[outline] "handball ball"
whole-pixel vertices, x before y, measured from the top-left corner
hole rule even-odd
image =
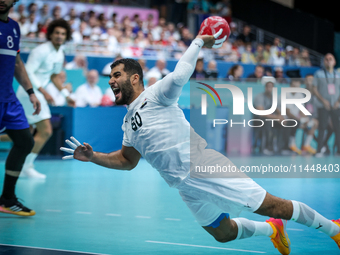
[[[202,35],[213,35],[216,33],[221,29],[223,29],[223,31],[221,35],[217,38],[215,39],[221,39],[225,36],[227,36],[226,39],[228,39],[230,34],[230,29],[229,25],[225,19],[221,17],[217,16],[212,16],[207,18],[202,22],[202,23],[200,27],[199,34]]]

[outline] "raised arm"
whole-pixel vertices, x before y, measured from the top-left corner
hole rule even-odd
[[[215,41],[215,38],[218,38],[222,32],[222,28],[219,32],[212,36],[206,35],[199,35],[194,39],[189,47],[177,64],[174,71],[166,76],[157,86],[158,92],[161,96],[161,100],[166,104],[170,104],[176,101],[180,95],[183,87],[189,80],[195,68],[198,56],[200,49],[204,46],[208,48],[217,48],[221,47],[222,43],[225,41],[226,37]]]

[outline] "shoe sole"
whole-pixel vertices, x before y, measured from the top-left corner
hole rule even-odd
[[[21,216],[34,216],[36,214],[35,211],[31,211],[30,213],[26,212],[21,212],[23,211],[17,212],[15,212],[11,210],[9,210],[5,208],[0,206],[0,213],[4,213],[16,215]]]

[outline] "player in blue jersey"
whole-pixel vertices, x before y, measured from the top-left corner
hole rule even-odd
[[[13,78],[15,77],[28,94],[34,109],[34,115],[39,114],[41,109],[39,101],[35,95],[24,65],[20,57],[19,50],[20,31],[18,23],[7,17],[9,11],[16,1],[14,0],[0,0],[0,85],[0,133],[6,132],[13,142],[13,146],[6,160],[5,167],[5,175],[2,195],[0,198],[0,212],[13,214],[23,216],[30,216],[35,215],[34,211],[26,207],[19,202],[15,194],[15,187],[26,157],[30,152],[34,145],[34,141],[30,131],[28,123],[22,106],[18,100],[13,89]]]

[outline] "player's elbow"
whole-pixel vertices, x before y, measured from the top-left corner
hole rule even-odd
[[[194,67],[189,63],[182,61],[180,61],[177,65],[173,73],[173,80],[176,85],[183,86],[188,82],[194,70]]]

